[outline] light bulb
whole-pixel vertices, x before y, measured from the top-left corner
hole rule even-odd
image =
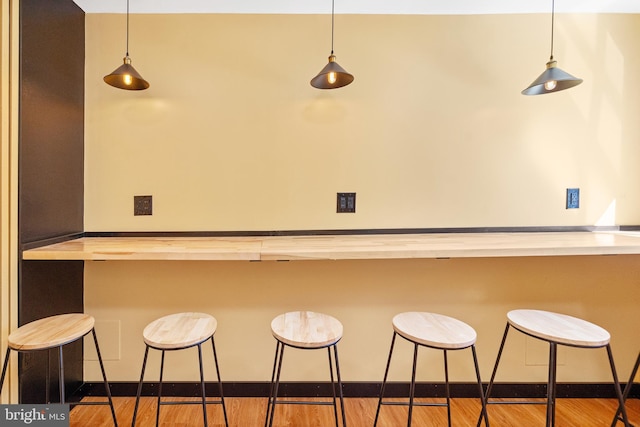
[[[557,81],[555,80],[551,80],[544,83],[545,90],[550,91],[554,90],[555,89],[557,85]]]
[[[328,75],[328,82],[331,84],[335,84],[337,80],[337,73],[335,72],[330,72]]]
[[[133,81],[132,75],[126,74],[123,76],[123,80],[126,85],[131,85]]]

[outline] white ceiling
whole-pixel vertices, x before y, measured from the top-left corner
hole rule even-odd
[[[552,0],[379,0],[338,0],[335,4],[335,14],[499,14],[522,13],[550,13]],[[130,0],[130,13],[245,13],[268,14],[314,14],[331,13],[331,0],[152,0]],[[556,0],[555,10],[559,13],[640,13],[640,0]],[[73,0],[87,13],[126,13],[126,0]]]

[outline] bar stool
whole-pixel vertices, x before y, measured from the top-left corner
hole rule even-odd
[[[444,315],[422,312],[405,312],[395,316],[392,321],[394,331],[374,422],[374,427],[377,425],[381,405],[407,405],[409,409],[407,426],[411,426],[413,406],[447,406],[448,425],[451,426],[451,414],[447,351],[471,348],[472,352],[483,414],[486,416],[485,400],[480,375],[475,346],[477,334],[472,327],[461,321]],[[416,373],[418,350],[420,346],[427,347],[443,351],[444,359],[446,403],[414,403]],[[409,396],[409,402],[383,402],[385,387],[397,335],[414,344],[413,365]],[[487,420],[485,425],[489,425]]]
[[[635,379],[637,373],[640,366],[640,353],[639,353],[631,373],[628,381],[625,387],[623,394],[623,400],[625,403],[629,395]],[[619,417],[621,412],[619,407],[613,419],[611,426],[612,427],[616,425],[618,421],[625,421]]]
[[[629,426],[627,415],[610,345],[610,334],[604,329],[594,324],[584,320],[566,315],[545,311],[525,309],[520,309],[507,312],[507,323],[490,381],[486,393],[486,404],[512,404],[523,403],[547,405],[546,422],[547,427],[555,425],[556,373],[557,346],[561,345],[580,348],[599,348],[606,347],[619,405],[618,411],[622,413],[623,422]],[[549,365],[546,402],[531,401],[527,402],[489,401],[491,391],[501,356],[509,330],[511,327],[529,336],[549,343]],[[481,414],[478,423],[479,427],[482,418],[485,414]]]
[[[338,357],[337,344],[343,336],[343,325],[332,316],[308,311],[297,311],[282,314],[273,319],[271,326],[272,333],[276,341],[276,348],[270,388],[270,393],[266,412],[265,427],[273,425],[274,416],[276,403],[285,404],[333,405],[336,427],[339,426],[333,368],[334,362],[336,372],[343,427],[346,427],[346,422],[342,386]],[[285,346],[307,350],[327,348],[329,360],[329,366],[333,401],[315,402],[291,401],[277,402],[283,356]],[[333,362],[331,351],[333,347]]]
[[[141,394],[145,370],[149,349],[151,348],[161,351],[160,375],[157,398],[156,426],[158,426],[160,414],[160,405],[201,404],[203,409],[204,427],[208,426],[206,404],[221,404],[223,411],[225,426],[229,427],[227,417],[214,338],[217,327],[217,322],[215,318],[207,314],[187,312],[168,315],[160,318],[147,325],[143,331],[143,338],[146,345],[141,374],[137,392],[136,400],[132,422],[132,427],[135,426],[139,402]],[[194,346],[198,348],[201,392],[202,400],[194,401],[161,401],[164,362],[165,352],[186,349]],[[201,344],[211,339],[220,397],[220,400],[207,400],[206,397]]]
[[[3,386],[11,350],[24,353],[34,351],[47,350],[49,357],[51,349],[58,348],[60,404],[65,404],[64,366],[63,354],[63,346],[79,340],[91,332],[95,346],[102,374],[108,400],[104,402],[70,402],[69,405],[109,405],[114,424],[117,427],[117,421],[110,390],[105,371],[94,327],[96,321],[92,316],[81,313],[70,313],[43,318],[26,324],[13,331],[8,337],[8,344],[0,381],[0,393]],[[49,363],[47,363],[45,402],[50,403],[49,389],[50,385]]]

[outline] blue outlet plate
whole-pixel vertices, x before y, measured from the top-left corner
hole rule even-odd
[[[567,189],[566,198],[566,209],[578,209],[579,207],[580,196],[579,192],[579,188],[569,188]]]

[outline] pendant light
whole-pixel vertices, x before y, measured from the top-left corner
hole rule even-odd
[[[127,90],[142,90],[147,89],[150,85],[135,69],[131,64],[131,59],[129,56],[129,0],[127,0],[126,27],[126,54],[123,60],[124,64],[119,67],[110,74],[105,76],[103,80],[108,84],[114,87]]]
[[[584,81],[569,74],[557,67],[557,61],[554,60],[553,55],[554,22],[555,8],[555,0],[552,0],[552,14],[551,37],[551,54],[549,62],[547,62],[545,71],[532,83],[528,87],[522,91],[522,95],[537,95],[561,91],[578,85]]]
[[[354,80],[354,76],[345,71],[335,60],[336,58],[334,54],[334,31],[335,5],[335,0],[332,0],[332,18],[331,41],[331,53],[328,59],[328,64],[311,80],[310,84],[314,87],[320,89],[333,89],[342,87],[348,85]]]

